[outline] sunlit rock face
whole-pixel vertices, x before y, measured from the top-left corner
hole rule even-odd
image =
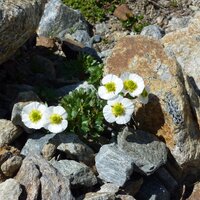
[[[176,32],[170,33],[165,36],[162,40],[162,43],[168,53],[173,55],[174,56],[181,67],[183,71],[184,79],[188,95],[189,95],[191,105],[194,113],[200,127],[200,12],[199,12],[191,19],[190,23],[187,28],[177,30]]]
[[[6,61],[10,56],[14,54],[19,47],[20,47],[35,33],[41,18],[42,14],[43,14],[44,6],[47,0],[5,0],[0,2],[0,64]]]
[[[112,54],[107,60],[105,70],[105,74],[111,73],[119,75],[124,72],[136,73],[143,77],[146,85],[149,85],[151,92],[148,104],[142,106],[141,104],[136,102],[135,117],[139,129],[141,129],[157,135],[164,140],[179,164],[182,166],[188,165],[198,167],[197,162],[200,158],[200,133],[196,119],[191,110],[190,103],[185,86],[182,70],[179,64],[177,64],[176,60],[167,53],[160,41],[143,36],[129,36],[121,38],[114,48]]]

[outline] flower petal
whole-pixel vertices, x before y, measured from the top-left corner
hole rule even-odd
[[[112,113],[111,106],[107,105],[103,108],[103,113],[104,117],[107,122],[111,123],[115,122],[115,118],[116,119],[114,115]]]

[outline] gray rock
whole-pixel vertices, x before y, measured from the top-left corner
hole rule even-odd
[[[82,82],[81,83],[73,84],[64,86],[55,90],[55,95],[59,97],[65,96],[66,95],[70,93],[68,92],[70,92],[77,88]]]
[[[18,200],[22,192],[22,187],[21,189],[20,185],[16,180],[12,179],[7,179],[6,181],[0,184],[0,198],[5,200]]]
[[[71,185],[79,187],[89,187],[93,186],[97,183],[97,179],[93,172],[91,171],[89,167],[82,163],[79,163],[73,160],[67,160],[53,161],[53,160],[49,162],[65,177],[70,181]]]
[[[35,32],[39,23],[41,17],[44,9],[44,6],[46,2],[46,0],[17,0],[19,1],[13,0],[5,0],[0,2],[0,64],[6,61],[9,57],[15,53],[17,49],[23,45]]]
[[[0,119],[0,147],[4,147],[2,146],[12,143],[16,138],[22,134],[23,130],[19,127],[14,125],[11,121],[3,119]]]
[[[105,184],[101,186],[100,191],[99,189],[98,193],[107,193],[105,192],[109,193],[113,194],[113,195],[117,193],[119,189],[119,186],[115,185],[111,183],[105,183]]]
[[[72,34],[76,32],[78,30],[83,30],[87,32],[88,32],[88,26],[86,22],[80,12],[76,10],[74,10],[64,5],[61,0],[50,0],[45,7],[44,14],[40,22],[39,27],[37,32],[39,36],[50,37],[56,37],[62,40],[66,39],[67,34]]]
[[[32,153],[39,154],[41,153],[43,147],[47,142],[48,144],[49,139],[55,136],[55,134],[44,134],[39,132],[35,132],[34,134],[29,135],[29,138],[25,144],[22,150],[21,149],[21,154],[27,156],[27,155]]]
[[[6,160],[1,166],[1,170],[5,176],[9,177],[13,177],[17,172],[21,166],[22,162],[22,160],[23,160],[21,156],[15,156],[14,154],[14,156]]]
[[[155,172],[160,166],[165,164],[167,160],[167,154],[168,152],[166,146],[163,142],[161,142],[152,134],[143,131],[137,130],[135,131],[126,127],[123,131],[118,134],[118,147],[124,151],[126,155],[131,157],[135,164],[144,174],[149,175]]]
[[[150,25],[148,26],[147,26],[143,28],[141,33],[140,34],[145,36],[149,36],[154,38],[157,39],[161,39],[163,37],[164,33],[164,32],[159,26],[155,25]]]
[[[110,193],[97,193],[99,192],[95,193],[91,192],[89,194],[88,192],[85,196],[84,200],[115,200],[115,195],[114,195]]]
[[[69,180],[68,180],[54,168],[44,159],[41,156],[37,155],[28,155],[23,161],[22,165],[20,169],[15,178],[21,185],[23,185],[27,195],[26,199],[37,199],[60,200],[72,200],[73,198],[70,189],[70,185]]]
[[[100,23],[96,24],[95,25],[95,34],[97,34],[103,36],[107,33],[109,32],[109,28],[107,26],[105,22]]]
[[[140,190],[136,196],[135,196],[137,200],[170,200],[170,195],[169,193],[163,185],[155,178],[151,176],[151,177],[146,178],[146,179],[143,184]]]
[[[11,119],[12,123],[16,125],[17,126],[21,126],[25,131],[25,132],[29,133],[33,133],[33,130],[26,127],[22,121],[21,116],[21,112],[24,106],[29,105],[27,104],[31,103],[31,101],[27,102],[29,101],[25,102],[19,102],[14,104],[11,115]]]
[[[125,152],[120,149],[119,149],[117,145],[113,143],[114,144],[103,145],[98,153],[95,158],[96,168],[100,178],[105,181],[108,182],[112,183],[118,186],[123,186],[125,182],[129,179],[132,173],[134,168],[134,164],[133,161],[130,156],[128,156]]]
[[[41,100],[37,94],[33,91],[26,91],[24,92],[19,92],[16,99],[15,100],[16,103],[19,102],[35,101],[41,102]]]
[[[188,26],[191,19],[191,17],[189,16],[184,16],[180,18],[174,17],[173,16],[171,20],[169,20],[169,22],[165,30],[167,34],[168,33],[171,32],[176,31],[182,28],[186,28]]]
[[[136,200],[133,196],[129,195],[117,195],[116,198],[120,200]]]
[[[72,35],[73,38],[77,41],[81,43],[85,46],[92,47],[92,45],[90,41],[91,39],[89,34],[88,31],[84,30],[76,30]]]
[[[52,142],[57,141],[58,147],[57,145],[57,149],[65,153],[67,157],[68,158],[75,159],[84,163],[88,165],[91,165],[94,161],[94,151],[87,145],[81,141],[77,135],[73,134],[57,134],[52,140]]]

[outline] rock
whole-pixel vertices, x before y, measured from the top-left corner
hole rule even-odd
[[[119,5],[114,11],[113,15],[119,19],[125,21],[129,19],[131,17],[133,17],[133,13],[132,12],[128,7],[126,4],[121,4],[123,5]]]
[[[138,130],[135,131],[127,127],[123,129],[123,131],[118,134],[118,146],[124,151],[125,151],[126,155],[130,156],[134,162],[134,163],[144,174],[149,175],[155,172],[160,166],[165,164],[167,160],[167,154],[168,152],[166,146],[163,142],[161,142],[152,134],[150,134],[146,132]]]
[[[105,183],[105,184],[101,186],[100,191],[99,189],[98,193],[103,193],[107,192],[113,194],[113,195],[117,193],[119,189],[119,186],[117,186],[111,183]]]
[[[62,175],[62,176],[67,178],[72,186],[81,187],[91,187],[97,184],[97,179],[93,172],[91,171],[89,167],[82,163],[79,163],[73,160],[61,160],[59,161],[50,161],[50,162]]]
[[[47,143],[46,145],[45,143],[42,149],[42,152],[41,152],[43,156],[46,160],[51,160],[53,157],[55,155],[57,146],[56,145],[51,143]]]
[[[19,183],[15,180],[10,178],[11,179],[8,179],[4,182],[0,184],[0,196],[2,200],[4,199],[5,200],[17,200],[19,199],[22,192],[22,189]]]
[[[144,27],[141,32],[140,35],[147,36],[149,36],[156,39],[160,39],[164,36],[164,32],[159,26],[155,25],[151,25]]]
[[[56,39],[52,38],[43,37],[41,36],[42,37],[37,37],[36,40],[36,46],[39,47],[44,47],[48,49],[53,50],[57,49],[56,46],[55,41],[56,43]]]
[[[68,180],[54,168],[44,159],[41,156],[37,155],[28,155],[23,161],[22,165],[20,169],[15,178],[24,188],[27,196],[26,199],[37,199],[60,200],[72,200],[73,198],[71,193],[70,188],[69,180]]]
[[[134,164],[132,159],[123,151],[119,149],[117,145],[113,143],[114,144],[103,145],[98,153],[95,158],[96,168],[100,178],[105,181],[108,182],[112,183],[118,186],[123,186],[125,183],[130,177],[133,172]]]
[[[200,75],[199,77],[200,71],[200,61],[199,57],[200,53],[200,36],[199,38],[200,30],[200,12],[198,12],[195,16],[195,17],[191,19],[189,24],[187,28],[178,30],[175,32],[170,33],[165,36],[162,40],[162,42],[165,47],[166,51],[167,51],[174,56],[181,67],[183,71],[186,88],[189,96],[191,105],[198,121],[199,127],[200,125]]]
[[[88,192],[85,196],[84,200],[114,200],[115,199],[115,195],[108,193],[100,193],[96,192],[98,193],[91,192],[89,194]]]
[[[25,102],[19,102],[15,104],[14,104],[11,115],[11,120],[13,124],[17,126],[20,126],[26,131],[24,132],[31,133],[33,132],[33,130],[26,127],[22,121],[21,116],[21,112],[24,106],[25,106],[32,102],[33,101],[27,101]]]
[[[191,194],[187,199],[188,200],[199,200],[200,192],[200,183],[199,182],[195,184],[193,190]],[[182,199],[184,200],[184,198]]]
[[[81,43],[85,46],[92,47],[92,45],[90,41],[91,39],[89,34],[88,31],[84,30],[76,30],[71,36],[77,41]]]
[[[163,185],[155,178],[151,176],[147,178],[146,177],[146,181],[145,179],[144,182],[140,190],[135,197],[136,197],[137,200],[170,200],[170,195],[169,193]]]
[[[21,166],[22,162],[22,160],[23,160],[21,156],[14,156],[10,158],[5,161],[1,166],[1,170],[5,176],[9,177],[13,177],[17,172]]]
[[[188,25],[190,21],[191,17],[189,16],[184,16],[180,18],[174,17],[173,16],[171,20],[169,20],[169,22],[166,28],[165,29],[166,33],[172,32],[174,31],[178,31],[179,29],[186,28]]]
[[[109,32],[108,26],[107,26],[105,22],[101,22],[103,23],[99,23],[95,24],[95,33],[102,36],[106,36],[104,35]]]
[[[94,162],[94,151],[87,145],[81,141],[77,135],[73,134],[57,134],[53,139],[48,142],[52,143],[50,142],[54,143],[56,142],[58,146],[57,145],[57,149],[65,153],[67,158],[74,159],[75,159],[88,165],[92,165]]]
[[[6,94],[9,98],[14,100],[18,95],[21,91],[22,92],[34,91],[34,87],[30,85],[24,84],[7,84],[6,87]]]
[[[0,119],[0,147],[2,147],[6,145],[11,144],[16,138],[22,134],[23,130],[19,127],[14,125],[11,121],[3,119]]]
[[[76,83],[78,84],[73,84],[64,86],[55,90],[55,92],[56,96],[61,97],[62,97],[68,94],[80,85],[80,83]]]
[[[36,101],[41,102],[41,100],[37,94],[33,91],[27,91],[23,92],[19,92],[17,98],[15,99],[15,103],[22,102],[32,101]]]
[[[33,55],[31,58],[31,68],[34,73],[39,73],[43,74],[45,79],[49,80],[53,80],[56,79],[56,74],[55,67],[53,62],[47,58],[39,55]]]
[[[0,147],[0,166],[7,160],[13,156],[18,156],[20,153],[21,152],[17,149],[13,147],[9,146],[3,146],[5,147]],[[1,170],[0,171],[0,183],[6,180],[7,177],[5,176]]]
[[[159,168],[155,173],[155,174],[163,185],[164,185],[166,189],[167,189],[169,193],[178,195],[178,189],[179,185],[178,183],[170,173],[163,167]]]
[[[126,192],[124,193],[132,196],[136,196],[134,195],[137,194],[141,187],[143,183],[143,178],[141,177],[133,177],[135,178],[131,178],[131,180],[127,181],[125,185],[123,191]]]
[[[59,38],[59,39],[63,40],[67,39],[67,34],[71,34],[76,32],[78,30],[82,30],[88,32],[88,27],[87,23],[79,11],[71,9],[62,3],[61,0],[51,0],[45,5],[44,15],[43,15],[38,28],[37,32],[39,36],[55,38]]]
[[[117,195],[116,198],[120,200],[136,200],[133,196],[127,195]]]
[[[0,2],[0,14],[1,12],[0,19],[0,48],[1,46],[0,53],[0,64],[6,61],[9,57],[15,53],[17,49],[23,45],[34,33],[36,30],[43,12],[45,3],[46,3],[46,0],[25,0],[15,1],[5,0]]]
[[[35,132],[34,134],[29,135],[29,137],[27,141],[21,151],[21,154],[27,156],[27,155],[32,153],[34,152],[36,154],[40,154],[42,150],[44,145],[47,143],[48,143],[49,139],[53,138],[56,135],[54,134],[44,134],[39,132]]]
[[[199,168],[198,162],[200,158],[200,149],[199,140],[200,132],[196,121],[193,116],[187,94],[185,90],[181,69],[174,60],[167,55],[160,41],[142,36],[131,36],[122,38],[116,45],[110,57],[107,59],[105,71],[107,73],[120,74],[127,71],[129,72],[136,73],[143,77],[145,85],[149,85],[150,89],[149,103],[144,106],[136,102],[135,105],[135,120],[139,125],[138,129],[146,131],[153,134],[156,134],[164,139],[168,148],[169,147],[173,155],[179,164],[183,166],[187,164]]]

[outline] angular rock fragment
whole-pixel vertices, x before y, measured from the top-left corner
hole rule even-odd
[[[37,198],[52,200],[70,200],[74,199],[71,193],[69,180],[67,179],[61,174],[44,159],[41,156],[32,154],[34,155],[29,155],[24,159],[21,167],[15,178],[24,188],[27,199],[39,199]]]

